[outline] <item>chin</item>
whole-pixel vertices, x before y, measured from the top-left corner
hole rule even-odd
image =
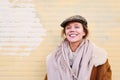
[[[79,41],[74,40],[69,40],[69,42],[74,42],[72,43],[77,42]]]

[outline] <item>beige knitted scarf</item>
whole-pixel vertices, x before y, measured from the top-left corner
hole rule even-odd
[[[104,64],[106,62],[107,56],[106,52],[102,49],[98,47],[92,43],[88,40],[83,40],[82,42],[75,52],[76,56],[74,60],[72,68],[70,66],[69,59],[69,55],[71,51],[69,47],[69,44],[67,40],[64,40],[61,44],[61,45],[56,48],[54,52],[47,57],[47,70],[48,80],[90,80],[90,77],[93,66],[96,66]]]

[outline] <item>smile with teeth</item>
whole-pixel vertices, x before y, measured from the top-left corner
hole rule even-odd
[[[78,35],[76,34],[71,34],[68,36],[72,37],[76,37]]]

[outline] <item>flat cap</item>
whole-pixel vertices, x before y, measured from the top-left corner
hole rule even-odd
[[[60,26],[64,28],[68,23],[73,22],[79,22],[87,27],[87,20],[83,17],[79,15],[75,15],[73,16],[72,16],[64,20],[60,25]]]

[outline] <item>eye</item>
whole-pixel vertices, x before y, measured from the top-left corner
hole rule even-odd
[[[70,26],[66,26],[66,29],[71,29],[71,27]]]
[[[75,26],[75,28],[81,28],[79,26]]]

